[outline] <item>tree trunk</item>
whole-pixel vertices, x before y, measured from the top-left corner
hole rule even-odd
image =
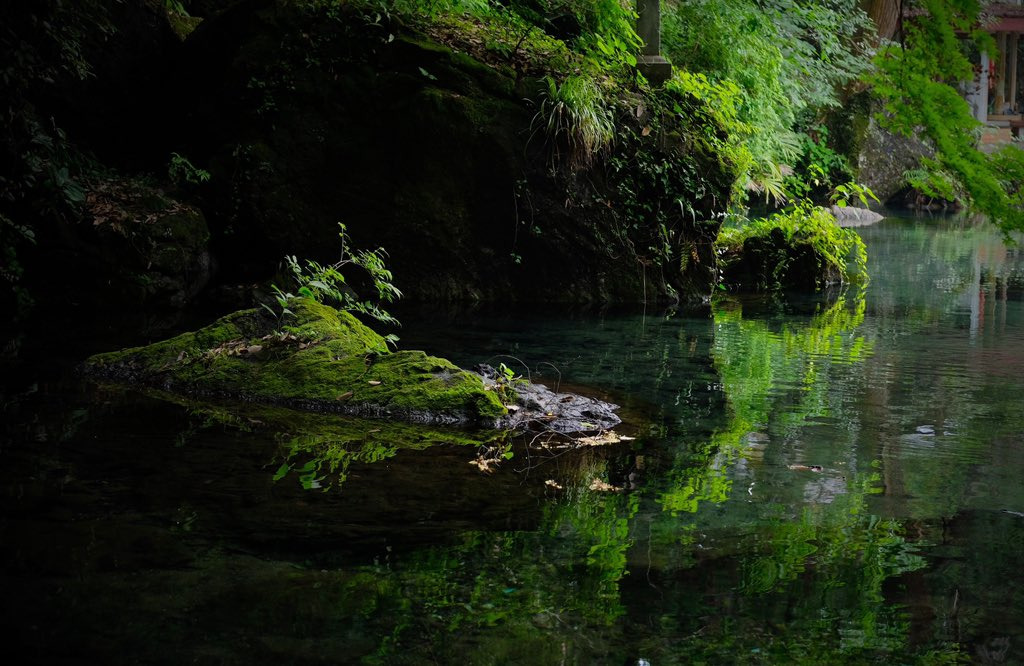
[[[878,41],[900,39],[901,25],[901,17],[903,6],[902,0],[862,0],[861,5],[876,26]]]

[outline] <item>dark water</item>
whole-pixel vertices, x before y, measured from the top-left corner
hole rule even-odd
[[[721,301],[708,313],[406,315],[402,342],[467,363],[502,362],[549,383],[587,387],[622,404],[632,442],[580,451],[515,445],[512,456],[487,475],[468,462],[494,443],[481,434],[430,430],[229,405],[200,405],[47,376],[6,392],[0,470],[4,650],[26,663],[254,663],[667,664],[1024,663],[1024,257],[989,228],[958,220],[890,220],[859,230],[869,247],[872,277],[867,287],[808,301]],[[596,479],[618,492],[591,489]]]

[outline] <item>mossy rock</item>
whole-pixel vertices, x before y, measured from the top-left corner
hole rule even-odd
[[[746,238],[739,247],[726,248],[721,265],[723,281],[731,291],[748,293],[780,290],[814,291],[824,286],[841,283],[843,279],[843,269],[820,252],[807,239],[799,237],[787,238],[782,229],[772,229],[768,234]]]
[[[93,376],[147,385],[186,395],[220,397],[327,412],[437,424],[498,426],[507,412],[494,392],[486,389],[480,376],[464,371],[448,361],[417,351],[389,352],[385,340],[348,313],[304,299],[293,299],[288,306],[293,313],[280,322],[264,311],[254,309],[233,313],[202,329],[146,346],[92,356],[86,363],[86,372]]]

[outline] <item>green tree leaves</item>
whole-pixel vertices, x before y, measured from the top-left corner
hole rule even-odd
[[[960,40],[958,32],[988,52],[993,49],[993,39],[978,26],[980,4],[975,0],[920,0],[924,12],[905,22],[905,36],[902,44],[892,44],[881,51],[875,60],[876,70],[869,78],[877,94],[884,102],[883,126],[907,136],[919,135],[935,148],[935,158],[923,160],[923,171],[912,175],[911,184],[930,196],[948,199],[960,198],[970,207],[988,215],[1003,231],[1024,230],[1024,152],[1010,145],[992,154],[983,153],[977,146],[981,125],[974,118],[967,103],[955,87],[960,81],[974,79],[973,65],[965,54],[966,42]]]

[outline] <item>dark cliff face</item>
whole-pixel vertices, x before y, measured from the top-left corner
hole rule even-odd
[[[8,127],[12,167],[0,174],[10,182],[28,183],[18,197],[0,207],[11,223],[34,231],[37,243],[16,243],[19,261],[27,267],[20,283],[43,304],[75,290],[111,307],[180,308],[211,284],[269,280],[285,254],[327,261],[338,258],[337,223],[346,223],[355,248],[385,247],[397,286],[411,299],[576,302],[700,301],[708,298],[717,273],[713,242],[736,175],[732,167],[698,138],[709,125],[688,127],[685,113],[698,102],[665,93],[619,90],[614,143],[589,166],[574,169],[553,154],[541,109],[547,85],[541,78],[492,67],[403,26],[369,21],[343,6],[315,8],[281,0],[222,1],[184,41],[174,35],[160,2],[129,0],[107,11],[101,2],[81,6],[101,29],[77,31],[76,56],[89,76],[63,75],[20,91],[26,126]],[[123,260],[123,239],[150,239],[149,216],[133,203],[118,207],[118,234],[110,234],[104,199],[91,190],[138,181],[195,212],[189,244],[169,233],[153,247],[173,246],[187,257],[155,273],[146,249],[138,262]],[[167,183],[168,164],[175,152],[213,175],[208,183]],[[33,152],[35,163],[60,175],[58,187],[24,165],[21,156],[40,135],[56,148]],[[652,107],[687,109],[654,117]]]
[[[305,11],[263,0],[243,3],[204,22],[187,41],[176,84],[180,138],[194,161],[207,164],[214,177],[206,212],[214,228],[215,248],[227,276],[258,279],[286,253],[326,260],[337,257],[337,222],[345,222],[356,247],[384,246],[389,253],[397,284],[411,298],[450,300],[638,301],[678,296],[691,302],[708,296],[715,275],[711,243],[718,229],[712,213],[725,209],[734,175],[716,156],[698,148],[670,124],[648,136],[633,109],[624,109],[613,153],[586,170],[572,172],[552,160],[538,114],[541,85],[537,80],[519,80],[399,26],[381,26],[341,11]],[[663,231],[652,215],[658,211],[679,211]]]

